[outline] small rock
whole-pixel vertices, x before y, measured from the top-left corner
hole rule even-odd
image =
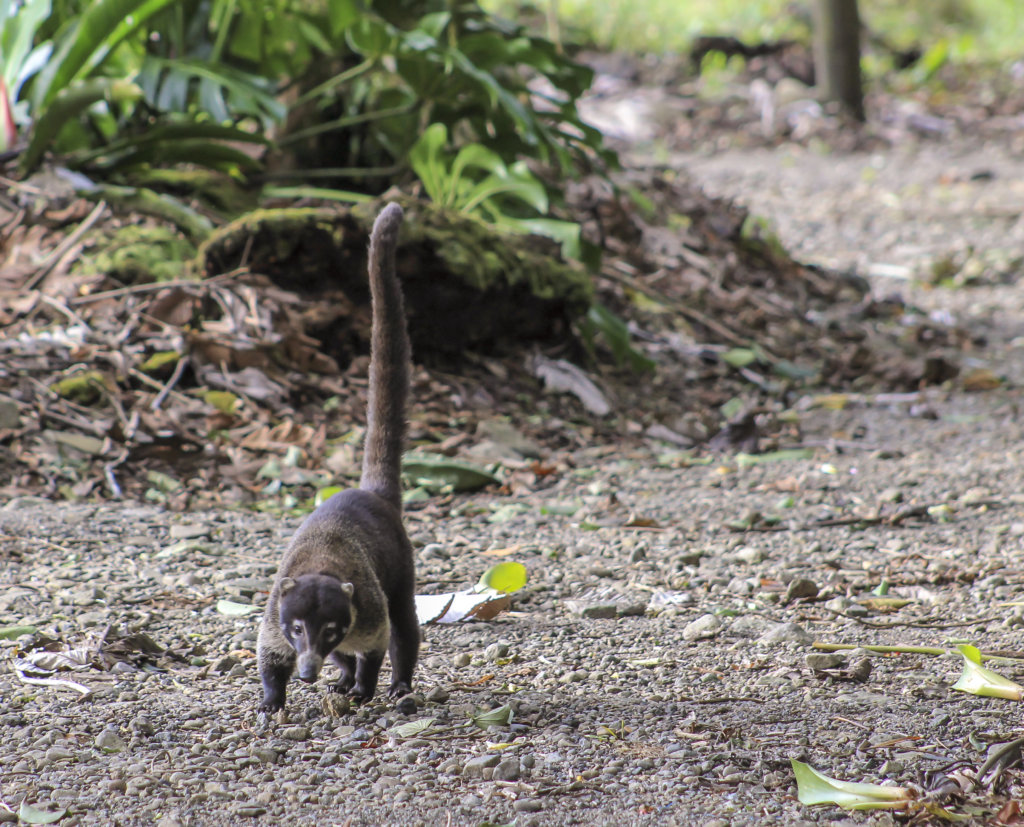
[[[222,674],[230,671],[235,666],[241,662],[237,658],[229,655],[225,655],[216,661],[212,667],[212,671],[215,673]]]
[[[21,427],[21,422],[18,403],[13,399],[7,396],[0,396],[0,430],[14,430]]]
[[[426,701],[433,703],[437,703],[442,704],[447,702],[450,697],[450,693],[442,687],[435,687],[428,692],[426,696]]]
[[[635,602],[617,606],[617,613],[619,617],[635,617],[646,615],[647,602]]]
[[[534,813],[539,812],[543,809],[543,805],[541,801],[536,799],[518,799],[513,804],[513,808],[516,812],[523,813]]]
[[[483,777],[483,772],[485,768],[492,768],[497,766],[500,761],[500,756],[491,754],[492,755],[482,755],[471,758],[465,762],[462,773],[464,777]]]
[[[347,695],[337,692],[330,691],[322,696],[321,705],[323,712],[330,717],[340,717],[347,714],[351,709],[351,700]]]
[[[265,814],[267,811],[266,807],[257,804],[253,804],[243,804],[235,807],[234,812],[236,815],[244,817],[257,817]]]
[[[518,758],[513,757],[500,761],[494,768],[492,776],[492,780],[499,781],[516,781],[520,779],[521,775],[521,770]]]
[[[723,627],[721,620],[716,616],[712,614],[705,614],[686,625],[683,630],[683,636],[685,640],[691,641],[710,638],[715,636],[720,632]]]
[[[143,735],[152,735],[155,730],[151,721],[146,717],[142,715],[137,715],[131,722],[129,726],[131,730]]]
[[[416,696],[410,693],[400,698],[396,704],[396,711],[405,715],[410,715],[415,713],[418,708],[418,704]]]
[[[502,642],[497,642],[487,646],[484,652],[485,660],[492,663],[504,658],[508,657],[510,650],[509,644]]]
[[[837,653],[808,653],[805,658],[805,662],[808,667],[816,671],[822,671],[831,669],[839,668],[846,664],[846,659],[844,655]]]
[[[793,623],[778,623],[758,639],[758,643],[765,644],[775,644],[787,642],[791,642],[803,644],[809,644],[813,642],[813,637],[797,624]]]
[[[736,550],[733,556],[736,561],[742,563],[749,565],[754,565],[764,560],[764,554],[762,550],[758,548],[749,546],[743,546]]]
[[[265,747],[255,747],[250,750],[250,755],[258,759],[261,763],[270,764],[276,764],[279,759],[279,753],[273,749]]]
[[[455,655],[452,660],[454,667],[462,668],[470,665],[472,658],[468,653],[463,652]]]
[[[902,491],[896,487],[890,487],[883,490],[878,497],[879,501],[885,503],[899,503],[903,502],[904,496]]]
[[[99,733],[95,740],[95,746],[105,753],[116,753],[125,750],[125,744],[119,735],[116,729],[108,727]]]
[[[210,531],[209,526],[198,524],[172,524],[169,530],[170,537],[177,540],[186,539],[192,539],[209,536]]]
[[[846,612],[852,603],[848,598],[842,596],[838,596],[828,600],[824,604],[824,609],[841,614]]]
[[[307,727],[301,726],[291,726],[283,729],[280,734],[285,739],[296,741],[304,741],[309,739],[310,735],[310,731]]]
[[[617,615],[617,606],[613,603],[597,603],[575,600],[567,600],[565,603],[566,608],[572,613],[578,616],[589,619],[614,619]]]
[[[812,581],[805,578],[797,578],[790,582],[786,592],[786,602],[802,598],[813,598],[817,596],[819,592],[818,586]]]

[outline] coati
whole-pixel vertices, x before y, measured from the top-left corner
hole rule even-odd
[[[388,204],[376,218],[370,237],[368,266],[372,305],[372,324],[367,425],[360,488],[337,493],[320,505],[301,525],[284,554],[267,603],[258,638],[257,651],[263,696],[258,710],[271,713],[284,707],[287,681],[297,666],[300,680],[315,682],[325,658],[330,657],[340,669],[340,678],[329,689],[364,701],[374,695],[385,651],[389,652],[393,676],[388,695],[396,697],[409,693],[420,644],[420,631],[415,609],[413,553],[402,522],[400,464],[406,428],[405,416],[410,377],[410,349],[401,290],[395,271],[395,253],[403,212],[397,204]]]

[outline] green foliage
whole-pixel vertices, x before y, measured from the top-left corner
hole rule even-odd
[[[579,324],[580,334],[584,344],[593,356],[599,336],[611,351],[614,361],[618,367],[627,367],[635,373],[651,371],[656,367],[655,363],[634,348],[631,342],[631,335],[625,322],[608,308],[596,302],[589,309],[587,315]]]
[[[436,123],[429,126],[409,152],[409,161],[429,197],[440,206],[469,214],[477,214],[493,225],[515,232],[538,234],[560,241],[564,257],[580,258],[580,229],[578,224],[544,217],[548,210],[548,198],[544,186],[529,170],[522,160],[507,166],[495,152],[479,144],[466,144],[450,159],[447,151],[448,131],[444,124]],[[542,217],[518,217],[509,208],[510,201]]]

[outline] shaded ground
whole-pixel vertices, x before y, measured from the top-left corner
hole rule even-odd
[[[320,711],[321,687],[291,686],[288,724],[259,720],[253,650],[257,620],[219,614],[218,599],[259,603],[296,519],[228,510],[173,513],[152,505],[64,505],[14,497],[0,513],[0,623],[37,624],[39,633],[3,645],[0,678],[0,800],[69,808],[63,824],[235,825],[245,820],[280,823],[715,825],[892,823],[892,817],[799,806],[788,761],[795,756],[836,777],[967,793],[945,803],[981,823],[1022,794],[1019,768],[970,783],[991,745],[1020,737],[1019,705],[951,691],[961,666],[955,657],[853,654],[826,676],[811,669],[812,642],[949,646],[962,639],[1014,659],[991,666],[1024,681],[1024,613],[1014,604],[1024,580],[1024,518],[1018,292],[1003,276],[982,287],[914,289],[913,296],[984,331],[991,345],[964,358],[1008,380],[988,392],[966,392],[961,385],[905,394],[791,395],[790,414],[774,424],[782,446],[807,450],[795,458],[756,463],[723,454],[704,466],[660,443],[585,446],[544,444],[540,464],[505,453],[507,485],[500,491],[435,498],[409,508],[422,592],[469,586],[494,559],[521,559],[532,579],[509,613],[489,623],[427,628],[418,684],[422,708],[407,717],[380,703],[333,720]],[[896,152],[877,188],[843,200],[870,160],[857,156],[783,166],[780,152],[686,162],[700,179],[750,199],[755,211],[770,215],[787,244],[829,263],[918,265],[946,250],[932,228],[944,215],[957,217],[944,233],[986,248],[1004,224],[979,221],[974,185],[950,187],[955,201],[938,217],[914,209],[891,214],[896,240],[870,221],[896,196],[935,176]],[[93,668],[60,675],[92,689],[83,700],[71,689],[21,683],[12,658],[47,641],[86,647]],[[512,722],[483,731],[467,723],[477,709],[513,707]],[[908,603],[898,608],[865,602],[884,580]],[[956,157],[963,171],[992,166],[987,155]],[[873,283],[881,295],[910,283],[890,277]],[[394,726],[429,717],[434,723],[417,734]],[[916,256],[898,239],[935,243]],[[1009,160],[992,182],[1011,182]],[[867,657],[870,674],[851,668]]]

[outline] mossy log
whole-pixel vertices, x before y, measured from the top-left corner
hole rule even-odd
[[[556,338],[566,334],[571,320],[586,312],[594,295],[590,277],[582,270],[560,260],[557,245],[542,238],[502,234],[473,218],[410,199],[400,200],[406,212],[397,259],[414,349],[420,357],[433,353],[454,353],[468,348],[486,350],[506,341]],[[198,251],[197,271],[209,277],[243,266],[314,302],[340,289],[355,306],[367,305],[366,254],[368,233],[380,204],[362,204],[352,207],[262,209],[249,213],[214,232]]]

